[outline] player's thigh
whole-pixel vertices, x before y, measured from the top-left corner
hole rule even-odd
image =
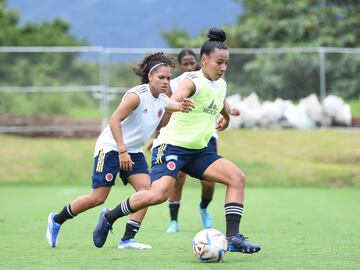
[[[169,197],[173,191],[175,186],[175,178],[171,176],[164,176],[152,182],[150,191],[155,195],[153,196],[159,196],[162,198],[169,198]]]
[[[140,174],[134,174],[127,177],[128,182],[133,186],[136,191],[142,190],[146,190],[150,188],[150,177],[148,174],[142,173],[138,173]]]
[[[233,184],[235,180],[237,182],[242,182],[245,180],[245,176],[243,172],[238,167],[228,160],[224,159],[225,158],[220,158],[212,163],[212,164],[208,166],[203,175],[203,178],[210,181],[221,183],[226,185]]]

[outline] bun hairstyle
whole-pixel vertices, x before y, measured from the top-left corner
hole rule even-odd
[[[226,38],[226,34],[222,29],[214,28],[210,28],[207,36],[210,42],[211,41],[216,41],[225,42]]]
[[[208,36],[207,34],[208,39],[202,46],[200,52],[200,57],[204,54],[208,55],[216,49],[214,48],[223,49],[228,49],[226,44],[224,43],[226,39],[226,33],[221,29],[213,27],[209,29]]]
[[[163,66],[167,66],[171,68],[175,68],[175,63],[172,57],[170,57],[166,55],[162,52],[157,52],[147,56],[139,63],[133,68],[134,73],[141,78],[141,83],[145,84],[149,82],[148,73],[156,71],[159,67]]]

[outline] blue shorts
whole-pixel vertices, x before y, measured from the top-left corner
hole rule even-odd
[[[177,146],[163,144],[153,149],[152,156],[151,181],[155,181],[163,176],[171,176],[175,178],[180,170],[195,178],[203,179],[203,174],[208,167],[215,161],[221,158],[216,152],[216,139],[212,138],[209,142],[208,146],[199,150],[189,149]]]
[[[132,160],[134,162],[133,169],[129,171],[120,170],[118,151],[111,151],[105,154],[101,149],[97,155],[94,160],[94,165],[92,179],[92,187],[93,189],[104,186],[113,186],[115,183],[115,179],[118,172],[121,178],[124,185],[127,185],[128,181],[128,176],[136,174],[149,174],[148,167],[143,153],[129,153]]]

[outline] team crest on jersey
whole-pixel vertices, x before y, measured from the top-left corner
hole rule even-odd
[[[107,173],[105,176],[106,181],[111,182],[113,179],[114,178],[112,173]]]
[[[160,108],[157,113],[157,116],[160,118],[162,116],[163,112],[162,108],[161,110]]]
[[[171,161],[167,163],[167,167],[170,171],[174,171],[176,169],[176,165],[175,162]]]

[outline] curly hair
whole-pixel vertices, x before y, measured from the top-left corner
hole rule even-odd
[[[153,66],[155,71],[159,66],[155,67],[155,66],[159,64],[167,66],[173,68],[175,67],[175,63],[172,57],[166,55],[162,52],[157,52],[147,56],[139,63],[133,68],[133,70],[137,76],[141,77],[141,82],[145,84],[149,82],[148,73],[153,71]]]

